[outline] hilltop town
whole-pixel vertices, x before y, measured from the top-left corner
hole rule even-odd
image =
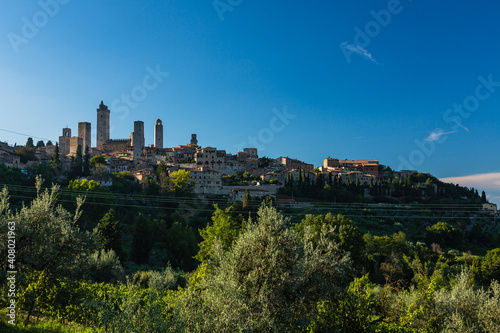
[[[76,158],[102,156],[106,173],[130,172],[137,182],[143,182],[149,180],[158,181],[156,169],[162,163],[170,173],[182,170],[189,171],[191,179],[195,182],[193,192],[200,197],[211,195],[224,195],[233,200],[242,200],[247,193],[256,198],[273,197],[279,192],[293,196],[293,184],[304,184],[294,192],[298,194],[308,186],[320,190],[325,186],[350,189],[357,187],[356,193],[362,197],[368,198],[376,196],[395,197],[401,196],[398,186],[412,187],[419,198],[437,198],[447,192],[446,187],[430,175],[424,176],[413,170],[405,170],[395,171],[383,165],[377,160],[351,160],[326,157],[320,167],[297,159],[282,156],[277,158],[260,157],[257,148],[245,148],[233,155],[215,147],[204,147],[198,144],[197,134],[191,134],[191,139],[189,143],[175,147],[164,147],[164,134],[162,121],[158,118],[154,125],[154,143],[148,146],[145,142],[145,125],[143,121],[135,121],[133,125],[134,130],[127,139],[110,138],[110,109],[102,101],[96,111],[96,147],[91,147],[92,127],[91,122],[79,122],[77,135],[72,135],[72,128],[63,128],[57,144],[37,145],[34,157],[26,159],[13,147],[5,143],[0,143],[0,162],[12,168],[23,168],[38,161],[50,162],[57,154],[62,170],[70,170],[72,161]],[[103,187],[110,186],[110,181],[101,174],[86,175],[87,179],[99,182]],[[473,190],[460,193],[459,197],[471,199],[479,195]],[[490,210],[497,210],[491,204]]]

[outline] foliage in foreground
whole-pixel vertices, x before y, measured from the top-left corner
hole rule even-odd
[[[139,271],[126,281],[112,242],[116,229],[112,218],[94,234],[80,231],[76,224],[79,214],[79,208],[74,215],[56,205],[57,187],[49,191],[39,191],[37,199],[17,212],[10,211],[6,189],[0,196],[0,226],[4,236],[6,221],[15,221],[19,245],[18,264],[21,278],[17,284],[19,314],[24,317],[28,330],[30,317],[68,322],[110,332],[230,332],[238,331],[277,332],[297,331],[328,332],[498,332],[500,325],[500,285],[496,280],[500,261],[499,249],[489,251],[482,263],[474,260],[453,266],[441,256],[434,260],[440,250],[430,253],[425,252],[423,246],[409,243],[401,232],[391,236],[361,236],[356,224],[342,216],[307,216],[297,227],[291,227],[290,221],[275,209],[265,204],[260,208],[256,218],[241,225],[231,218],[228,211],[217,209],[213,217],[213,223],[200,232],[203,239],[198,257],[201,263],[195,271],[186,275],[168,266],[163,271]],[[364,261],[406,281],[408,285],[373,283],[374,270],[363,276],[359,273]],[[446,225],[438,225],[428,231],[439,233],[456,233]],[[59,324],[47,323],[47,332],[59,332]],[[5,288],[2,289],[1,307],[6,304]],[[417,255],[426,255],[422,262]],[[398,267],[400,276],[394,273]]]

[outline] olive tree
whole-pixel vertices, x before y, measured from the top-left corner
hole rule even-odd
[[[259,210],[256,222],[250,221],[230,249],[226,251],[220,241],[215,241],[213,261],[200,267],[197,273],[198,277],[192,279],[190,286],[179,296],[172,319],[173,323],[182,320],[186,331],[215,331],[222,332],[245,331],[285,331],[305,328],[314,314],[317,302],[321,299],[335,298],[347,286],[353,275],[350,259],[346,252],[339,249],[331,235],[335,229],[325,225],[319,236],[311,231],[310,227],[306,227],[302,236],[289,228],[289,220],[270,206],[262,206]]]
[[[81,197],[77,199],[77,207],[75,213],[71,214],[57,203],[58,185],[42,191],[41,187],[43,182],[40,176],[36,178],[36,198],[18,211],[11,211],[9,204],[9,197],[7,187],[0,194],[0,225],[2,241],[0,243],[0,263],[2,272],[6,272],[8,263],[6,258],[7,250],[7,227],[8,223],[15,226],[15,262],[9,270],[17,270],[18,288],[18,294],[21,305],[27,312],[26,322],[37,307],[37,303],[47,292],[50,287],[50,283],[61,277],[81,278],[88,264],[88,257],[94,247],[94,240],[90,233],[81,232],[76,224],[81,213],[80,208],[84,201]],[[34,273],[44,277],[44,279],[39,279],[31,286],[29,281]],[[3,284],[5,279],[1,278]]]

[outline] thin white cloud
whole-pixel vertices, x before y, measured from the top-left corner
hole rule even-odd
[[[500,206],[500,173],[486,173],[482,174],[478,174],[470,175],[459,177],[453,177],[443,178],[439,180],[449,183],[457,184],[471,188],[476,188],[481,194],[481,190],[486,192],[488,201],[495,203]]]
[[[458,122],[455,118],[454,121],[458,126],[462,128],[468,132],[470,132],[470,131],[467,127],[463,126],[460,122]]]
[[[442,178],[441,180],[445,182],[457,184],[464,186],[484,189],[487,190],[495,190],[500,191],[500,173],[486,173],[482,174],[477,174],[459,177],[452,177]]]
[[[365,49],[359,45],[355,44],[350,44],[346,41],[340,44],[342,45],[340,46],[363,57],[366,59],[371,61],[376,64],[379,64],[372,54],[370,53]]]
[[[431,141],[431,142],[439,140],[443,135],[446,135],[455,133],[458,131],[454,131],[446,132],[442,130],[438,130],[440,131],[431,132],[427,138],[424,139],[427,141]]]

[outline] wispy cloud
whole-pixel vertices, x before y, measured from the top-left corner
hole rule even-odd
[[[374,63],[379,65],[379,64],[372,54],[370,53],[365,49],[359,45],[355,44],[350,44],[346,41],[342,43],[341,42],[341,47],[345,48],[347,50],[355,53]]]
[[[468,132],[470,132],[470,131],[467,127],[463,126],[460,122],[455,119],[454,120],[454,121],[458,126],[462,128]]]
[[[443,178],[439,180],[449,183],[457,184],[471,188],[472,187],[477,189],[482,192],[483,190],[487,193],[487,197],[490,202],[498,204],[500,207],[500,172],[496,173],[488,173],[469,175],[464,176],[460,177],[453,177]]]
[[[455,133],[458,131],[452,131],[446,132],[443,130],[438,130],[440,131],[431,132],[427,138],[424,139],[427,141],[431,141],[431,142],[439,140],[443,135],[446,135]]]
[[[442,181],[457,184],[464,186],[479,188],[484,189],[496,190],[500,190],[500,173],[485,173],[483,174],[477,174],[459,177],[450,177],[441,179]]]

